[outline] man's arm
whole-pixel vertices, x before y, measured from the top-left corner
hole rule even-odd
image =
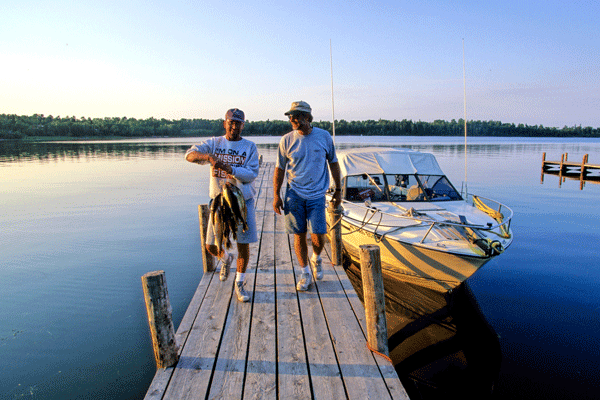
[[[330,172],[335,184],[335,191],[333,195],[332,200],[334,208],[337,208],[341,203],[341,174],[338,162],[329,163]]]
[[[210,163],[213,167],[213,168],[220,169],[224,171],[230,175],[233,171],[231,166],[220,161],[217,157],[212,154],[205,153],[201,153],[196,151],[190,151],[186,156],[186,160],[189,162],[200,164]]]
[[[281,215],[281,209],[283,205],[283,202],[280,196],[280,192],[284,177],[285,171],[280,168],[276,167],[274,170],[273,182],[274,192],[274,197],[273,206],[274,210],[277,214]]]

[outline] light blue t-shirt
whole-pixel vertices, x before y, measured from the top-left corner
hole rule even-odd
[[[283,136],[279,144],[276,166],[287,172],[287,180],[290,187],[301,197],[307,200],[315,199],[324,196],[329,186],[329,171],[328,164],[337,162],[336,152],[331,135],[323,129],[313,127],[311,133],[305,136],[297,131],[290,132]]]

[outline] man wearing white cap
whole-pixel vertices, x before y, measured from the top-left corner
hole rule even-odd
[[[243,231],[241,223],[238,227],[237,234],[237,246],[238,252],[235,288],[236,295],[239,301],[246,302],[251,298],[244,286],[245,274],[249,260],[249,244],[258,241],[256,226],[254,199],[256,192],[254,181],[259,171],[259,161],[257,147],[253,142],[241,137],[245,119],[243,111],[235,108],[227,111],[224,123],[225,135],[208,139],[201,144],[192,146],[186,153],[185,157],[187,161],[199,164],[211,163],[211,169],[209,193],[210,198],[214,199],[221,191],[222,186],[227,182],[231,182],[241,189],[247,208],[247,221],[248,229]],[[219,252],[217,245],[212,218],[209,218],[209,223],[207,229],[206,248],[214,256],[221,260],[220,281],[226,281],[234,256],[223,249]]]
[[[333,197],[333,206],[337,207],[341,202],[341,186],[340,171],[332,138],[327,131],[312,126],[312,110],[308,103],[302,101],[292,102],[290,110],[285,113],[289,118],[293,130],[282,137],[279,144],[278,153],[274,175],[274,211],[280,215],[282,207],[285,214],[286,232],[294,235],[294,249],[302,271],[297,284],[297,290],[302,291],[308,290],[312,281],[310,268],[308,264],[308,250],[306,234],[310,226],[313,252],[310,262],[314,278],[320,280],[323,276],[320,254],[323,248],[327,229],[325,215],[326,204],[325,194],[329,187],[329,170],[335,184],[335,191]],[[287,187],[284,201],[280,196],[280,191],[287,170]]]

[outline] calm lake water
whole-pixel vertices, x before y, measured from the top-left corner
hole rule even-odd
[[[208,202],[208,168],[184,162],[184,150],[201,139],[153,139],[134,141],[105,141],[42,143],[0,142],[0,232],[0,279],[2,286],[0,305],[0,399],[142,399],[155,372],[140,279],[148,271],[165,269],[175,324],[179,323],[202,275],[197,205]],[[469,191],[508,204],[515,212],[512,227],[516,238],[511,247],[468,280],[485,317],[500,338],[502,361],[494,398],[563,399],[600,398],[600,218],[598,207],[600,185],[588,184],[580,191],[578,182],[568,180],[559,188],[558,177],[548,176],[540,183],[542,152],[551,160],[559,160],[563,152],[579,162],[586,153],[591,164],[600,164],[600,139],[507,139],[471,138],[467,147],[467,177]],[[465,176],[464,138],[431,138],[337,137],[338,148],[371,145],[400,146],[433,153],[452,182],[460,189]],[[253,137],[266,161],[273,161],[278,138]]]

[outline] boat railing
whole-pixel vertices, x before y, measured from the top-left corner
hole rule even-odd
[[[486,204],[490,209],[495,211],[500,215],[501,221],[493,229],[497,227],[505,226],[507,230],[510,229],[511,220],[514,214],[512,209],[504,204],[492,199],[485,197],[467,193],[465,202],[466,201],[472,205],[477,207],[478,205],[476,203],[475,198],[481,199],[486,203],[493,203],[491,204]],[[492,206],[496,208],[495,210]]]
[[[481,209],[476,203],[475,198],[482,200],[488,210],[481,210],[489,214],[491,209],[496,214],[491,216],[498,222],[495,224],[488,223],[487,225],[471,224],[463,222],[458,222],[446,220],[443,221],[435,220],[425,214],[420,216],[419,213],[429,211],[435,211],[438,209],[420,209],[410,214],[411,209],[407,210],[403,207],[398,209],[406,212],[403,214],[395,214],[383,211],[376,207],[376,203],[368,205],[344,200],[342,200],[342,204],[352,204],[353,207],[362,208],[366,211],[363,220],[352,218],[363,227],[367,225],[375,226],[375,234],[378,228],[393,228],[382,234],[382,236],[404,229],[414,227],[421,224],[430,226],[420,240],[422,244],[436,226],[443,227],[452,226],[496,233],[496,231],[510,233],[510,225],[514,213],[511,208],[497,201],[488,198],[470,194],[467,193],[465,202]],[[385,224],[382,224],[383,216],[405,220],[414,221],[415,223],[401,226]],[[379,221],[373,221],[374,214],[379,214]]]

